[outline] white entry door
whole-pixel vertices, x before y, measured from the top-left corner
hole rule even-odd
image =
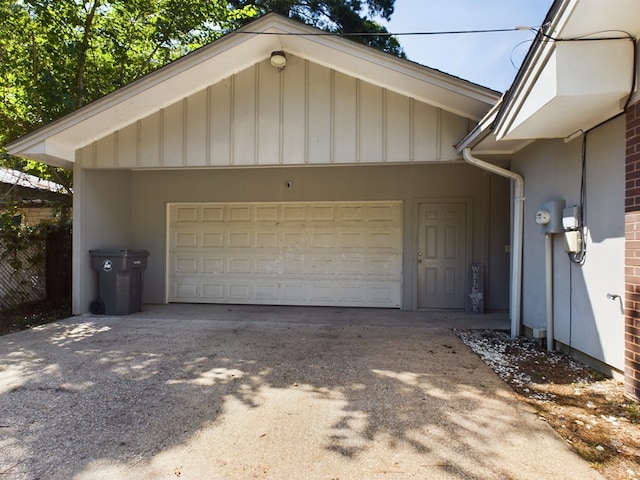
[[[401,296],[402,234],[402,202],[306,202],[302,203],[222,203],[168,204],[168,298],[169,302],[295,305],[319,305],[399,307]]]
[[[421,203],[418,207],[418,250],[417,254],[418,270],[418,308],[445,308],[460,309],[464,308],[464,294],[466,265],[467,237],[466,227],[467,219],[467,203]]]

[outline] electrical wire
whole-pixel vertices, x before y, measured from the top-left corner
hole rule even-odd
[[[533,31],[552,42],[565,42],[588,41],[600,41],[613,40],[632,39],[634,38],[632,34],[624,30],[604,30],[585,34],[569,38],[557,38],[545,33],[540,29],[532,28]],[[606,34],[607,33],[620,33],[624,34],[623,36],[607,37],[602,37],[588,38],[594,35]]]
[[[229,32],[233,34],[258,35],[287,36],[340,36],[344,37],[357,36],[425,36],[448,35],[474,34],[495,33],[499,33],[528,30],[537,31],[533,28],[525,27],[511,27],[513,28],[493,29],[457,30],[445,31],[415,32],[332,32],[328,31],[312,32],[274,32],[244,31],[240,30]]]
[[[520,67],[515,64],[514,59],[514,54],[516,50],[519,47],[528,43],[532,43],[535,39],[529,39],[518,43],[512,48],[509,59],[511,64],[515,70],[519,70]]]
[[[584,132],[582,140],[581,165],[580,205],[580,219],[579,226],[582,230],[582,248],[580,253],[570,253],[569,257],[572,263],[580,265],[584,265],[586,260],[587,248],[587,236],[585,231],[586,219],[586,187],[587,153],[587,140],[589,132]]]

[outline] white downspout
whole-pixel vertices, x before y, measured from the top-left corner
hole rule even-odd
[[[523,228],[524,206],[524,178],[519,174],[484,161],[473,156],[469,147],[463,149],[463,156],[466,162],[477,167],[504,177],[511,179],[514,184],[514,197],[513,236],[513,242],[511,250],[512,257],[511,262],[511,296],[510,300],[511,332],[511,337],[517,337],[521,335],[521,302],[522,280]]]

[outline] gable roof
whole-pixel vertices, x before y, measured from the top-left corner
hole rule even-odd
[[[556,0],[551,7],[530,49],[511,86],[499,103],[458,147],[459,151],[466,147],[476,147],[475,153],[485,155],[512,154],[537,139],[571,137],[574,133],[584,132],[624,111],[626,105],[637,93],[637,39],[640,34],[640,3],[636,0],[618,0],[614,2],[603,2],[599,0]]]
[[[61,185],[51,181],[42,179],[42,178],[19,171],[0,167],[0,183],[22,187],[35,190],[45,191],[59,193],[66,193],[66,189]]]
[[[9,144],[7,148],[11,154],[41,161],[52,165],[70,168],[75,160],[75,151],[84,146],[226,78],[268,58],[273,51],[282,50],[345,74],[371,83],[472,120],[479,120],[498,99],[497,92],[450,75],[332,35],[324,35],[322,31],[275,14],[269,14],[170,64]]]

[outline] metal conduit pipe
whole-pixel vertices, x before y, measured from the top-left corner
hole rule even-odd
[[[463,156],[466,162],[472,165],[503,177],[509,178],[514,184],[513,200],[514,202],[512,242],[511,255],[511,292],[510,301],[511,337],[517,337],[521,335],[521,308],[522,274],[523,237],[524,197],[524,179],[521,175],[479,159],[473,156],[469,147],[463,149]]]
[[[553,235],[550,233],[545,233],[545,280],[546,302],[546,316],[547,318],[546,329],[547,327],[546,336],[547,351],[552,352],[554,349],[554,336],[553,287]]]

